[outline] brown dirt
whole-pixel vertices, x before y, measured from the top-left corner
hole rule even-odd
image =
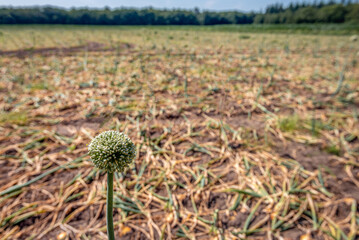
[[[0,51],[0,56],[16,57],[21,58],[29,57],[34,55],[49,56],[55,55],[60,56],[72,55],[78,52],[105,52],[107,51],[112,52],[118,49],[130,49],[134,47],[132,44],[125,43],[121,43],[117,48],[111,48],[104,44],[96,42],[88,42],[87,44],[78,46],[68,47],[60,47],[62,48],[57,47],[41,48],[27,49],[23,49],[7,51]]]
[[[359,201],[359,191],[354,190],[358,187],[349,179],[349,178],[345,170],[345,164],[338,162],[336,156],[329,154],[325,151],[321,150],[319,146],[312,146],[299,143],[290,142],[283,145],[276,145],[276,150],[281,157],[293,159],[297,161],[307,170],[312,171],[319,170],[323,171],[327,171],[325,175],[326,188],[331,192],[340,198],[344,197],[353,198]]]
[[[68,101],[64,104],[56,99],[47,105],[34,106],[33,101],[27,105],[30,119],[22,126],[11,124],[2,126],[0,138],[0,175],[1,191],[30,180],[51,169],[66,164],[87,152],[87,145],[91,138],[101,131],[111,129],[126,131],[138,146],[138,155],[133,166],[125,173],[115,175],[115,191],[120,194],[119,199],[132,206],[137,205],[138,209],[127,210],[122,206],[115,209],[115,221],[126,219],[125,225],[131,228],[120,239],[147,239],[150,233],[154,239],[159,239],[158,228],[165,233],[165,238],[182,239],[184,226],[197,239],[206,239],[224,236],[229,239],[235,237],[233,233],[242,230],[254,207],[258,207],[249,222],[247,230],[260,223],[261,231],[241,235],[242,239],[266,239],[269,234],[272,239],[300,239],[305,234],[311,234],[313,239],[329,239],[322,230],[314,231],[309,198],[313,201],[324,230],[329,231],[333,226],[323,217],[329,217],[333,222],[338,223],[345,234],[349,233],[352,199],[359,201],[359,188],[352,179],[359,181],[357,158],[342,149],[338,156],[328,153],[325,149],[333,140],[354,132],[356,126],[352,116],[346,111],[350,108],[335,98],[325,99],[327,105],[313,106],[311,96],[322,96],[316,90],[306,88],[289,76],[274,78],[274,85],[264,88],[262,95],[257,98],[258,89],[263,77],[254,70],[248,73],[243,70],[243,80],[238,83],[227,82],[228,69],[238,69],[243,60],[227,61],[228,52],[202,54],[204,58],[191,61],[193,68],[184,74],[188,64],[181,57],[187,53],[162,55],[161,51],[146,55],[146,61],[134,53],[132,59],[124,58],[118,75],[112,76],[105,67],[102,75],[98,69],[97,55],[90,52],[108,52],[109,56],[114,57],[114,50],[98,43],[90,43],[86,46],[2,52],[3,57],[22,57],[35,56],[34,66],[41,67],[43,63],[37,63],[36,55],[45,57],[55,54],[72,54],[87,48],[91,62],[86,73],[77,74],[76,69],[66,70],[59,89],[29,92],[16,85],[13,89],[20,98],[14,103],[9,103],[1,98],[1,107],[21,105],[36,96],[42,99],[52,98],[54,91],[66,94]],[[62,224],[49,230],[41,239],[55,239],[61,232],[67,232],[68,239],[92,238],[99,239],[104,238],[105,214],[105,195],[106,173],[94,172],[87,156],[81,162],[61,169],[24,188],[22,193],[1,201],[0,220],[10,216],[18,210],[33,203],[39,212],[18,223],[16,216],[4,225],[0,232],[0,237],[19,226],[18,239],[25,239],[33,234],[40,235],[52,222]],[[255,105],[256,101],[277,117],[289,117],[296,111],[306,117],[311,116],[314,108],[325,124],[333,113],[346,113],[344,123],[333,122],[334,129],[323,129],[321,134],[313,138],[307,129],[297,129],[290,133],[281,130],[275,118]],[[276,208],[279,213],[290,217],[274,231],[270,230]],[[83,81],[98,79],[99,85],[80,88],[72,83],[72,79]],[[322,173],[324,186],[333,195],[329,197],[323,193],[318,176],[318,168]],[[16,71],[22,71],[23,61],[14,58]],[[312,143],[301,143],[300,134],[316,142]],[[347,145],[354,149],[359,140],[357,136]],[[286,71],[294,71],[278,60],[278,65]],[[304,183],[299,192],[290,192],[290,187],[296,187]],[[183,89],[185,79],[190,79],[186,94]],[[300,216],[289,226],[285,226],[296,214]],[[113,98],[117,106],[107,106],[108,100]],[[350,165],[354,178],[349,177],[346,169]],[[243,199],[231,210],[238,195]],[[77,60],[69,59],[69,66],[76,66]],[[41,75],[40,70],[38,78],[50,78],[52,74]],[[202,76],[196,70],[206,66]],[[120,235],[120,227],[116,225],[116,236]],[[217,221],[212,223],[214,216],[218,211]],[[231,189],[247,191],[232,193]],[[312,85],[319,83],[308,79]],[[173,82],[161,82],[174,78]],[[251,69],[245,64],[242,69]],[[91,72],[91,78],[84,78]],[[62,222],[69,217],[66,225]],[[79,179],[70,183],[78,175]],[[268,221],[260,222],[269,216]],[[94,218],[93,226],[88,227]],[[201,83],[204,78],[209,82]],[[301,214],[300,207],[305,208]],[[168,198],[171,202],[160,198]]]

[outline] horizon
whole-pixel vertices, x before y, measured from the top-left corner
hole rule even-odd
[[[141,9],[152,8],[162,10],[171,10],[173,9],[190,10],[197,8],[203,11],[231,11],[254,12],[264,11],[267,6],[278,3],[286,6],[299,1],[285,0],[258,0],[254,1],[246,0],[242,1],[230,0],[199,0],[194,3],[189,0],[185,0],[181,1],[177,0],[154,0],[149,6],[147,1],[142,0],[134,2],[127,0],[116,1],[114,0],[83,0],[74,2],[70,0],[65,0],[61,1],[59,0],[51,1],[51,3],[40,0],[32,0],[28,1],[24,0],[13,0],[12,4],[8,4],[7,0],[0,0],[0,7],[9,7],[18,8],[45,7],[47,6],[66,9],[76,8],[77,9],[81,8],[96,9],[103,9],[107,7],[111,9],[130,8]],[[308,1],[301,1],[302,2],[312,3],[312,0]]]

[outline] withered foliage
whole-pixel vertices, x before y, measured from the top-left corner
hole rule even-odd
[[[137,145],[137,157],[126,173],[114,175],[115,206],[114,218],[117,237],[124,239],[279,239],[354,239],[358,237],[359,163],[359,71],[357,67],[359,45],[345,36],[322,36],[251,34],[244,36],[232,33],[156,30],[112,30],[115,37],[107,39],[103,36],[111,36],[109,30],[55,32],[36,30],[33,34],[42,35],[47,40],[25,54],[15,54],[28,45],[21,32],[12,31],[3,35],[4,51],[13,51],[0,56],[0,192],[0,239],[106,239],[105,206],[106,173],[95,169],[87,156],[87,145],[96,134],[111,129],[125,132]],[[35,50],[40,48],[51,48],[51,53]],[[76,42],[68,40],[75,37],[83,40]],[[102,49],[91,50],[94,45]]]

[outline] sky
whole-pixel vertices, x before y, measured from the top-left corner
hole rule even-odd
[[[0,0],[0,6],[29,6],[40,5],[38,6],[49,5],[58,6],[67,8],[74,7],[79,7],[102,8],[108,5],[110,8],[127,7],[137,7],[139,8],[151,6],[155,8],[164,8],[171,9],[173,8],[190,9],[197,7],[202,10],[218,10],[216,11],[227,10],[254,11],[264,10],[267,5],[275,3],[282,3],[286,5],[294,0],[154,0],[150,1],[146,0],[52,0],[48,1],[40,0]]]

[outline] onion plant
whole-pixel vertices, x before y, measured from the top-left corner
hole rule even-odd
[[[113,212],[113,176],[114,172],[123,172],[128,165],[132,162],[136,154],[135,145],[128,136],[123,133],[116,131],[110,130],[102,133],[95,137],[90,143],[88,148],[91,159],[96,167],[103,170],[107,171],[107,206],[106,210],[107,228],[108,240],[114,240]]]

